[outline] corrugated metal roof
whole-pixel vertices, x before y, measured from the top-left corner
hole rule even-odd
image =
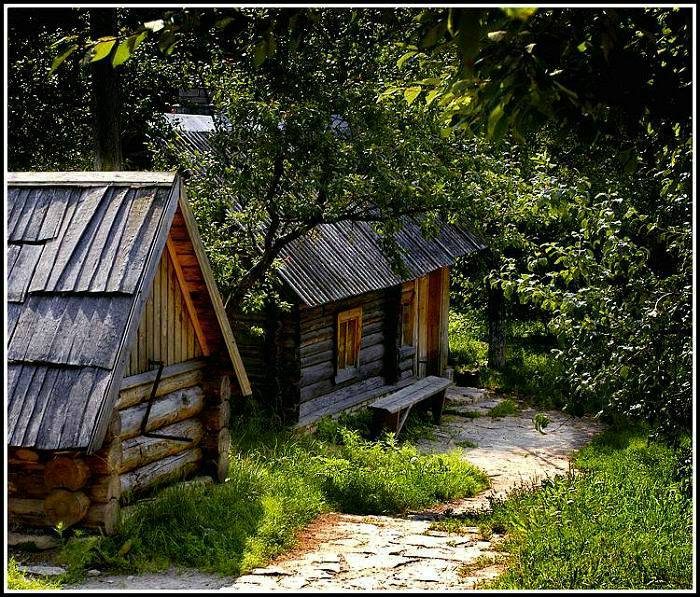
[[[398,284],[404,281],[422,276],[440,267],[452,265],[456,258],[486,247],[466,229],[442,222],[439,234],[434,238],[425,238],[417,222],[406,218],[403,228],[395,238],[404,251],[403,260],[409,275],[401,276],[392,270],[391,264],[382,250],[379,236],[367,222],[345,222],[318,225],[312,232],[288,245],[282,250],[280,275],[306,305],[314,306]],[[185,150],[203,152],[212,150],[208,138],[215,129],[213,117],[200,115],[169,115],[168,119],[177,132],[177,140]]]
[[[76,449],[90,447],[102,421],[115,375],[121,376],[117,360],[131,326],[138,325],[137,298],[144,286],[154,259],[160,255],[177,205],[178,193],[174,191],[175,174],[147,173],[10,173],[7,197],[8,289],[8,437],[10,446],[44,449]]]

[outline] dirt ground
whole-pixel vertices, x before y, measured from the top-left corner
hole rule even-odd
[[[243,591],[293,590],[314,591],[427,589],[470,589],[499,574],[501,554],[495,549],[498,535],[486,541],[475,527],[458,534],[431,530],[431,523],[445,513],[464,513],[489,508],[491,498],[503,498],[513,488],[534,483],[567,471],[571,453],[584,445],[601,430],[600,424],[589,417],[574,418],[557,411],[546,412],[550,422],[543,434],[536,430],[532,420],[536,411],[526,408],[511,416],[493,420],[486,412],[503,399],[485,390],[455,387],[448,390],[445,419],[433,438],[418,443],[424,453],[462,450],[465,458],[486,471],[491,480],[491,488],[476,496],[400,517],[329,514],[320,517],[300,534],[297,548],[268,565],[237,578],[228,578],[187,570],[177,570],[137,576],[97,576],[67,588],[88,590],[105,589],[155,590],[164,589]]]

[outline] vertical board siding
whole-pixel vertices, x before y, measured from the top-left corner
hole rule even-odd
[[[154,278],[152,290],[146,305],[125,373],[125,377],[145,372],[153,368],[151,361],[163,361],[165,366],[201,357],[202,353],[193,324],[186,310],[180,286],[171,260],[167,251],[164,251],[156,274]]]

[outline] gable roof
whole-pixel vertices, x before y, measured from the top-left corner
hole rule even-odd
[[[394,272],[389,261],[381,248],[380,237],[367,222],[344,222],[317,225],[309,234],[292,242],[282,250],[279,274],[305,305],[315,306],[395,285],[424,275],[440,267],[449,266],[459,257],[486,247],[474,234],[461,227],[443,222],[435,238],[427,238],[421,233],[420,224],[407,217],[395,240],[404,252],[403,260],[408,274],[403,276]],[[176,142],[184,149],[194,154],[212,151],[210,137],[215,130],[213,116],[182,114],[165,114],[166,119],[176,132]]]
[[[6,198],[8,261],[7,279],[8,445],[44,449],[97,449],[102,442],[119,389],[131,342],[140,322],[143,308],[178,205],[186,209],[186,201],[180,201],[182,191],[179,177],[175,173],[122,172],[79,172],[71,173],[10,173]],[[235,368],[240,358],[234,344],[228,348]],[[243,370],[242,390],[248,383]]]

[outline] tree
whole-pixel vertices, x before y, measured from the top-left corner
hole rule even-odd
[[[400,255],[392,235],[400,226],[402,217],[417,216],[429,229],[437,211],[450,203],[450,157],[432,120],[397,103],[375,102],[380,83],[395,68],[392,56],[379,41],[390,33],[390,25],[380,25],[377,18],[350,18],[349,11],[322,11],[318,28],[299,44],[293,35],[277,35],[275,53],[262,64],[254,54],[246,62],[230,61],[221,55],[200,75],[220,113],[218,130],[209,138],[214,152],[208,155],[180,151],[173,141],[161,155],[163,167],[174,163],[195,173],[188,183],[189,194],[200,223],[206,231],[206,243],[229,304],[261,300],[261,283],[269,282],[274,263],[291,242],[311,232],[317,225],[339,222],[371,222],[383,235],[385,248],[400,269]]]
[[[94,122],[93,126],[95,149],[95,170],[118,171],[123,169],[121,136],[119,123],[120,107],[120,95],[119,75],[109,62],[102,60],[91,62],[92,74],[91,99]],[[117,8],[90,8],[90,32],[93,39],[109,40],[118,34]],[[111,49],[107,49],[110,42],[108,41],[102,45],[109,54],[113,51],[114,41]]]

